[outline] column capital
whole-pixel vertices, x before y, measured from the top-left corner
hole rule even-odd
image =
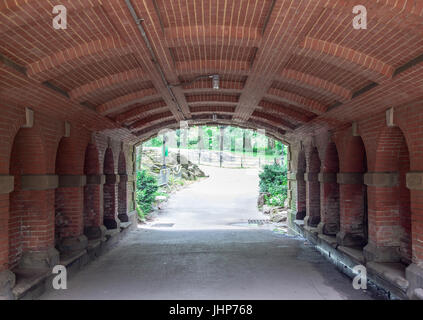
[[[423,172],[409,172],[408,174],[407,172],[406,178],[407,188],[411,190],[423,190]]]
[[[59,185],[59,177],[56,175],[22,175],[21,178],[21,186],[22,190],[36,190],[36,191],[56,189]]]
[[[338,173],[337,176],[337,183],[340,184],[363,184],[363,173],[347,173],[343,172],[345,173]]]
[[[118,184],[120,180],[120,175],[114,174],[106,174],[105,177],[106,175],[106,180],[105,184],[109,184],[110,185],[114,184]]]
[[[309,182],[317,182],[318,180],[318,173],[309,172],[305,172],[307,173],[304,173],[304,181]]]
[[[87,183],[87,176],[83,175],[60,175],[59,178],[59,188],[73,188],[82,187],[86,185]]]
[[[100,185],[105,184],[106,178],[106,176],[104,175],[87,175],[86,178],[86,184],[89,185]]]
[[[365,174],[364,175],[364,182],[367,186],[380,187],[391,187],[398,186],[399,179],[398,178],[398,173],[396,172],[369,172]]]
[[[337,183],[337,174],[335,173],[331,173],[323,172],[318,174],[318,181],[321,183]]]
[[[0,175],[0,194],[6,194],[11,193],[14,189],[14,176],[8,175]]]

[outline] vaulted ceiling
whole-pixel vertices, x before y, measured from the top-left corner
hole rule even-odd
[[[322,128],[331,128],[346,122],[423,98],[423,1],[360,0],[368,11],[368,30],[355,30],[352,25],[354,2],[338,0],[132,0],[134,14],[126,0],[1,0],[0,5],[0,99],[7,103],[19,105],[43,105],[49,111],[63,116],[67,113],[83,119],[89,129],[117,131],[122,136],[143,139],[164,127],[175,127],[182,120],[195,124],[212,122],[215,113],[218,123],[265,129],[279,137],[313,133]],[[62,3],[68,10],[68,29],[55,31],[52,26],[52,7]],[[220,75],[220,90],[214,90],[209,75]],[[132,14],[138,17],[148,39],[147,44]]]

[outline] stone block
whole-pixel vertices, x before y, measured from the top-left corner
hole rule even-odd
[[[6,175],[0,175],[0,194],[7,194],[13,191],[14,189],[14,176]]]
[[[361,173],[338,173],[337,176],[337,183],[340,184],[362,184],[364,183],[363,174]]]
[[[48,190],[55,189],[58,187],[59,183],[59,177],[56,175],[23,175],[21,178],[21,186],[22,190],[34,190],[38,191],[43,190]]]
[[[59,176],[59,187],[62,188],[71,188],[82,187],[86,185],[87,181],[87,177],[84,175],[63,175]]]
[[[407,188],[411,190],[423,190],[423,172],[409,172],[408,174],[407,172],[406,178]]]
[[[106,176],[104,175],[89,175],[87,176],[86,177],[86,184],[89,185],[100,185],[105,184],[106,180]]]
[[[23,252],[22,256],[19,263],[19,266],[24,269],[50,269],[59,264],[60,259],[59,256],[59,252],[54,248],[52,247],[47,249],[36,251]]]
[[[376,172],[372,173],[366,173],[364,176],[364,182],[367,186],[380,187],[391,187],[398,186],[398,173],[394,172]]]
[[[369,243],[364,247],[363,252],[364,256],[366,260],[366,261],[383,262],[399,262],[400,260],[400,256],[399,247],[389,246],[378,246],[372,243]]]
[[[12,290],[15,285],[16,281],[16,278],[14,273],[8,270],[6,270],[0,272],[0,300],[14,300],[14,296]]]

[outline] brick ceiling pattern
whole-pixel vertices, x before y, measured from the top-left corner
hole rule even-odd
[[[308,134],[356,120],[367,115],[423,98],[423,1],[401,0],[363,0],[359,2],[368,9],[368,30],[355,30],[352,26],[352,5],[349,1],[335,0],[131,0],[145,30],[166,80],[173,90],[177,104],[162,80],[146,45],[124,0],[2,0],[0,4],[0,99],[12,105],[39,108],[63,118],[75,117],[91,130],[108,130],[126,140],[145,139],[164,127],[177,126],[182,119],[194,124],[210,123],[215,113],[219,123],[267,130],[277,137]],[[68,10],[68,29],[55,31],[52,26],[52,7],[59,4],[65,5]],[[220,75],[220,90],[214,90],[208,75]]]

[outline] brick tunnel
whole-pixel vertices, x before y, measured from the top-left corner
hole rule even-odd
[[[409,0],[391,1],[361,0],[359,13],[350,1],[332,0],[183,0],[112,0],[48,1],[1,0],[0,8],[0,296],[11,298],[20,278],[63,263],[70,263],[103,241],[106,233],[118,239],[124,236],[136,222],[134,198],[135,147],[167,128],[212,124],[266,130],[266,134],[289,145],[289,202],[292,218],[292,227],[324,252],[351,265],[364,264],[373,280],[402,299],[423,297],[423,2]],[[361,11],[361,29],[353,25]]]

